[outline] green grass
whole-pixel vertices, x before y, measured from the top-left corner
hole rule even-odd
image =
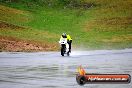
[[[11,28],[2,28],[1,26],[0,35],[3,36],[8,36],[15,37],[19,39],[29,40],[36,41],[44,43],[44,42],[53,43],[57,43],[61,34],[65,32],[71,35],[73,39],[73,43],[74,47],[78,48],[99,49],[106,49],[131,48],[132,46],[132,15],[131,17],[132,11],[132,6],[131,8],[132,1],[130,0],[117,0],[119,1],[113,0],[84,0],[85,3],[91,3],[94,5],[89,8],[85,8],[81,7],[74,8],[68,7],[64,9],[65,5],[64,3],[54,4],[54,0],[50,2],[52,6],[49,6],[43,2],[44,6],[41,2],[44,0],[39,0],[39,2],[34,2],[31,0],[23,1],[25,0],[17,0],[20,2],[1,2],[0,10],[1,22],[5,22],[25,28],[26,29],[18,30],[14,30]]]

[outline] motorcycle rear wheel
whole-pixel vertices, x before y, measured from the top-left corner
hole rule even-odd
[[[68,56],[70,56],[70,52],[68,50],[67,55]]]

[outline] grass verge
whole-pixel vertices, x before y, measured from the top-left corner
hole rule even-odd
[[[59,48],[58,42],[60,35],[64,32],[65,32],[71,35],[73,39],[73,44],[74,48],[96,49],[115,49],[128,48],[132,48],[132,16],[131,18],[132,10],[131,11],[132,7],[131,8],[132,1],[130,0],[119,0],[118,2],[114,0],[85,0],[85,1],[80,3],[80,4],[77,3],[76,5],[72,3],[60,3],[59,5],[55,5],[53,1],[47,3],[49,4],[44,4],[48,2],[44,2],[40,4],[41,1],[39,2],[33,2],[32,0],[28,1],[29,0],[25,1],[21,0],[17,2],[17,1],[18,0],[14,1],[11,0],[11,2],[1,2],[0,9],[0,36],[11,37],[27,41],[34,41],[43,46],[43,44],[49,45],[54,48],[48,50],[58,50]]]

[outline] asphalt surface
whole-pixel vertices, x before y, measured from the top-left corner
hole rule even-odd
[[[76,81],[76,75],[77,67],[81,65],[83,66],[87,73],[103,73],[128,74],[132,75],[132,49],[126,49],[122,50],[105,50],[85,51],[72,51],[71,56],[66,56],[62,57],[59,52],[36,52],[32,53],[20,52],[1,52],[0,55],[0,88],[132,88],[132,83],[126,84],[87,84],[83,86],[78,85]]]

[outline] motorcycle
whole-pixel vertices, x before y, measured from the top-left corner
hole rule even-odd
[[[61,46],[61,55],[64,56],[64,54],[67,54],[68,57],[70,55],[69,48],[69,44],[67,42],[67,38],[62,38],[62,40],[61,38],[59,42]]]

